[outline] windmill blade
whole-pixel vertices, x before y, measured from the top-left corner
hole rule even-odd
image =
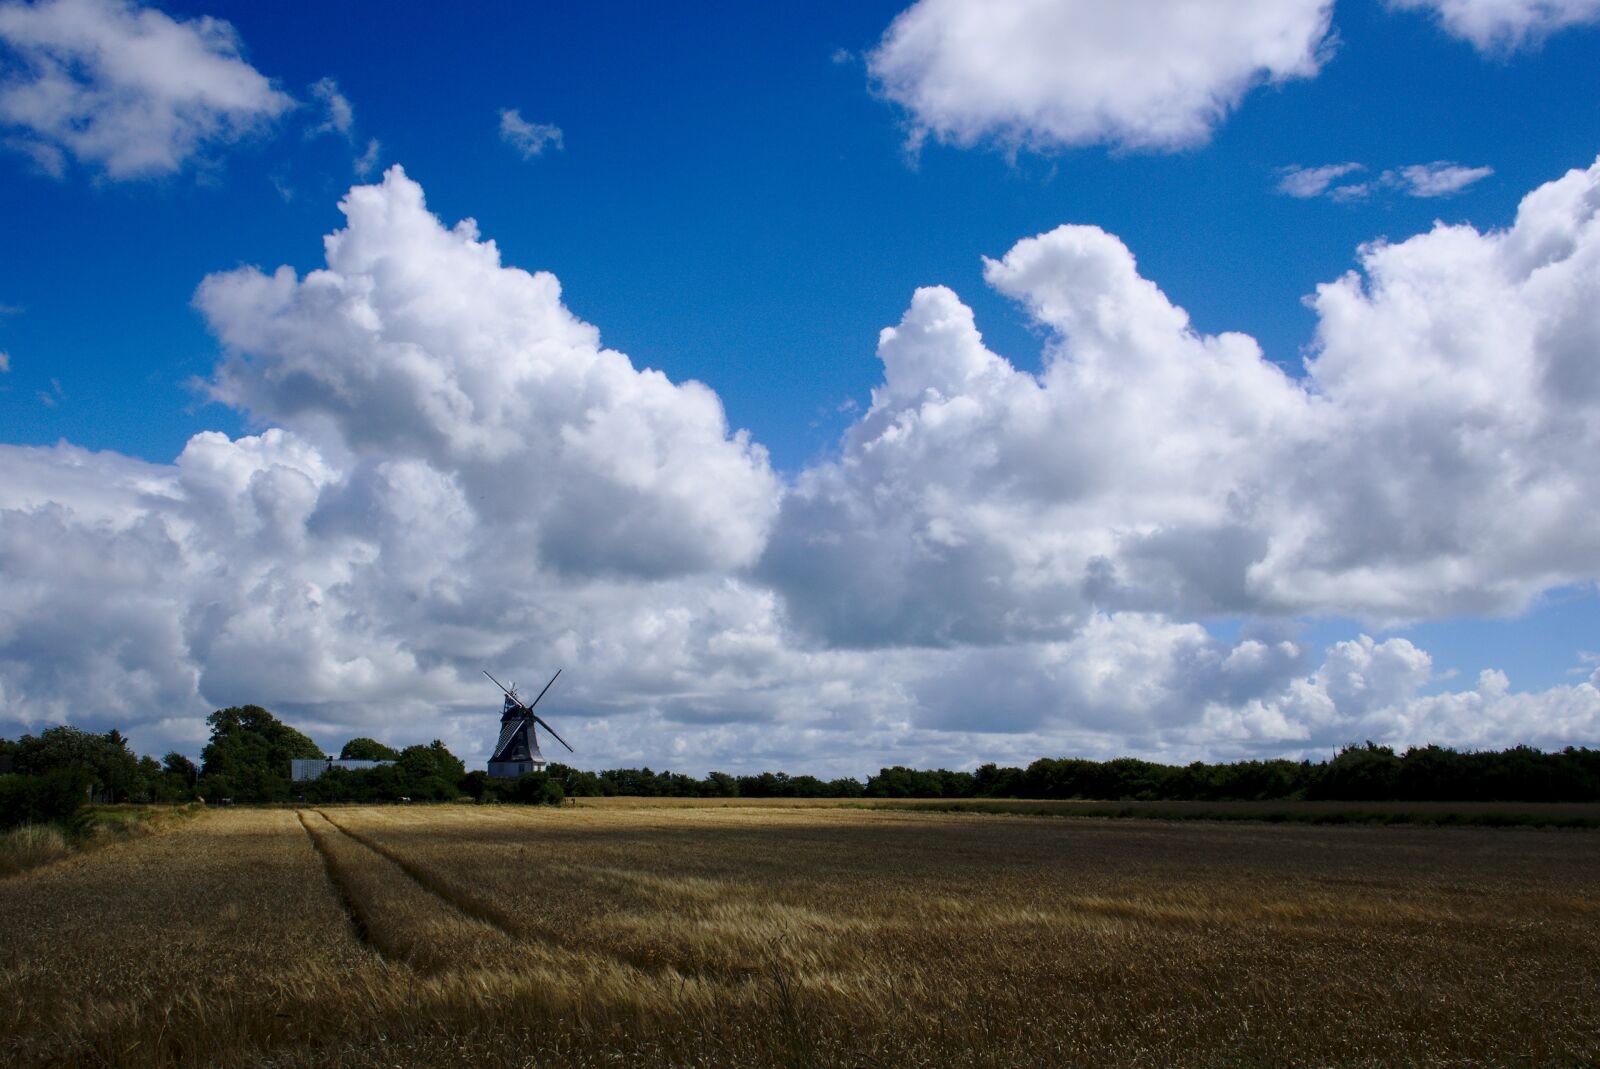
[[[482,672],[503,691],[505,692],[508,697],[520,707],[526,708],[518,698],[513,691],[507,688],[502,684],[486,670]]]
[[[561,669],[559,669],[531,704],[524,707],[531,713],[532,710],[539,702],[549,690],[561,673]]]
[[[530,714],[535,722],[541,726],[553,737],[571,752],[575,753],[572,747],[568,744],[551,728],[549,724],[535,714]]]

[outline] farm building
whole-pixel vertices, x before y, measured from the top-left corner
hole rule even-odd
[[[291,779],[297,782],[317,779],[327,771],[334,768],[353,770],[365,770],[390,765],[395,762],[388,760],[326,759],[291,759]]]

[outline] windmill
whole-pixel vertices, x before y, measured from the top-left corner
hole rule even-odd
[[[571,748],[533,709],[551,688],[560,673],[559,669],[531,704],[524,704],[517,695],[515,685],[508,689],[485,670],[484,674],[505,693],[502,711],[500,735],[488,764],[488,772],[491,777],[514,778],[533,771],[542,771],[546,764],[539,747],[535,725],[541,726],[554,738],[571,752]]]

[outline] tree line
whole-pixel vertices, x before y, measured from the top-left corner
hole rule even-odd
[[[933,799],[989,798],[1160,801],[1259,801],[1274,800],[1574,802],[1600,801],[1600,750],[1571,747],[1551,753],[1524,746],[1499,751],[1460,751],[1432,745],[1397,752],[1369,742],[1346,747],[1325,761],[1261,760],[1171,765],[1131,758],[1101,761],[1073,758],[1037,760],[1024,768],[984,764],[972,772],[892,766],[863,781],[768,773],[742,777],[714,771],[702,779],[648,768],[585,772],[554,763],[548,769],[567,795],[621,795],[679,797],[843,797]]]
[[[158,760],[135,754],[118,730],[97,734],[65,725],[0,743],[0,827],[66,820],[88,802],[364,802],[472,800],[554,804],[570,796],[805,798],[991,798],[1198,801],[1266,800],[1580,802],[1600,801],[1600,749],[1570,747],[1550,753],[1522,745],[1501,751],[1460,751],[1437,746],[1414,747],[1401,753],[1373,743],[1348,746],[1324,761],[1261,760],[1173,765],[1128,758],[1099,761],[1078,758],[1040,759],[1023,768],[985,764],[971,772],[893,766],[863,780],[768,772],[743,776],[716,771],[702,777],[644,767],[589,771],[558,763],[511,781],[471,771],[438,740],[397,749],[363,736],[346,742],[339,757],[392,762],[369,770],[330,769],[314,781],[292,782],[290,760],[326,757],[315,741],[259,706],[219,708],[206,719],[211,733],[199,766],[175,751]]]

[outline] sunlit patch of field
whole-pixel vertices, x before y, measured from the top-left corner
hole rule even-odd
[[[1590,831],[1134,822],[785,805],[624,805],[620,800],[584,807],[343,807],[209,812],[175,829],[0,881],[0,1064],[209,1065],[1027,1065],[1579,1065],[1600,1059],[1600,835]]]

